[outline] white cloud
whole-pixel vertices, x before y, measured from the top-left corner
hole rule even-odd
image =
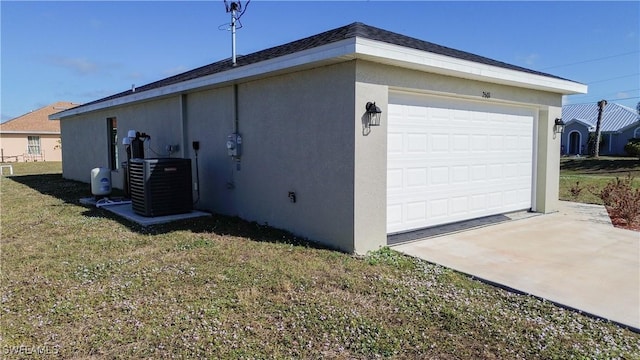
[[[105,71],[120,67],[122,66],[117,63],[102,63],[93,61],[83,57],[67,57],[54,55],[56,56],[49,56],[45,61],[50,64],[62,68],[64,68],[82,76],[93,75],[105,72]]]
[[[620,92],[616,93],[616,99],[623,99],[631,97],[631,95],[629,93],[625,92]]]
[[[523,58],[523,62],[528,66],[532,66],[535,65],[540,57],[539,54],[533,53],[528,55]]]
[[[145,78],[145,76],[140,72],[132,72],[128,74],[127,74],[125,78],[128,80],[140,80]]]
[[[90,90],[70,91],[69,90],[63,91],[59,91],[55,94],[57,98],[70,99],[75,99],[72,101],[82,103],[95,100],[109,96],[121,91],[128,90],[124,88],[118,91],[116,90],[98,89],[100,90]]]
[[[103,26],[103,22],[100,20],[93,18],[94,19],[90,19],[89,22],[90,27],[94,29],[101,29]]]
[[[100,70],[100,66],[96,63],[89,60],[85,58],[74,58],[55,56],[50,59],[50,63],[56,66],[68,69],[75,72],[80,75],[87,75],[96,73]]]

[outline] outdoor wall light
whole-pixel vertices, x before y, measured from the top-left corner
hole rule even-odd
[[[367,102],[366,107],[366,113],[368,117],[368,121],[367,125],[370,126],[380,126],[381,114],[382,113],[381,109],[377,106],[376,106],[375,102]]]
[[[559,134],[564,132],[565,124],[560,117],[555,119],[554,128],[553,127],[554,131],[555,134]]]

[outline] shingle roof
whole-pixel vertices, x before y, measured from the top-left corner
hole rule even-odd
[[[414,38],[363,24],[364,23],[356,22],[351,24],[292,42],[260,51],[247,55],[237,57],[235,68],[252,64],[329,44],[346,39],[358,37],[392,44],[479,63],[527,73],[563,80],[563,78],[513,65],[455,49],[450,48]],[[230,58],[226,59],[135,88],[136,93],[142,92],[229,70],[233,68]],[[90,105],[126,96],[132,94],[133,90],[128,90],[82,105],[83,106]]]
[[[604,109],[601,127],[601,132],[615,132],[625,128],[635,123],[640,121],[640,115],[634,110],[625,106],[615,103],[608,103]],[[563,106],[562,111],[562,118],[565,123],[575,120],[580,120],[595,128],[597,122],[598,112],[598,106],[595,102],[590,104],[576,104]]]
[[[36,133],[40,132],[55,133],[60,133],[60,125],[58,120],[49,120],[48,116],[62,111],[68,109],[78,106],[78,104],[60,101],[43,107],[0,124],[0,132],[31,132]]]

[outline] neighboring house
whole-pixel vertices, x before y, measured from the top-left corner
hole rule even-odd
[[[608,103],[604,109],[601,124],[601,142],[600,155],[625,155],[624,147],[631,138],[640,138],[640,116],[636,110],[614,103]],[[561,147],[562,155],[584,155],[588,154],[589,133],[595,133],[598,116],[598,103],[587,104],[564,105],[562,109],[562,118],[566,125],[565,130],[562,136]]]
[[[62,156],[60,134],[60,122],[56,119],[49,119],[50,115],[72,108],[78,105],[70,102],[56,102],[0,124],[0,158],[1,162],[33,161],[62,161]]]
[[[545,213],[557,211],[560,141],[554,132],[554,120],[561,117],[563,95],[587,92],[586,85],[358,23],[353,24],[238,58],[235,67],[228,59],[101,99],[55,115],[60,118],[63,141],[63,177],[89,183],[92,167],[111,167],[114,187],[122,186],[124,172],[120,165],[126,150],[121,140],[131,128],[152,136],[145,144],[146,157],[171,156],[192,159],[194,183],[199,173],[199,186],[193,188],[197,208],[277,227],[343,251],[361,254],[387,245],[387,235],[522,209]],[[380,126],[369,126],[366,104],[373,101],[381,111]],[[228,156],[236,150],[227,148],[228,135],[238,132],[243,138],[237,156]]]

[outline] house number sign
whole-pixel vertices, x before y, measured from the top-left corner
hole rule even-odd
[[[487,91],[488,92],[483,92],[482,95],[483,98],[491,98],[491,93]]]

